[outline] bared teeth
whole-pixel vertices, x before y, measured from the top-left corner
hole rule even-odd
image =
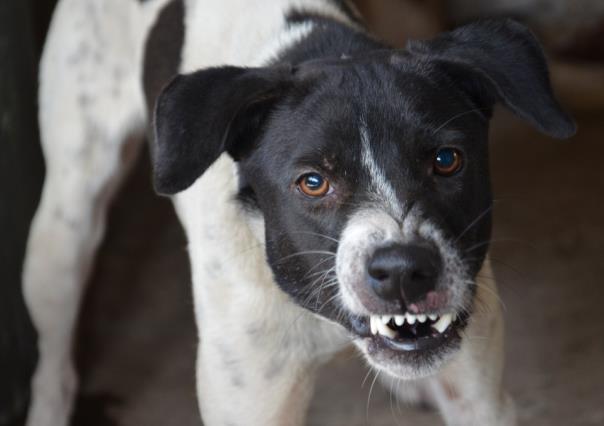
[[[378,332],[382,335],[387,337],[392,338],[396,337],[397,333],[398,332],[392,329],[387,325],[380,322],[378,324]]]
[[[378,331],[376,318],[375,316],[371,316],[370,319],[370,324],[371,334],[376,335]]]
[[[404,315],[373,315],[369,317],[371,335],[375,335],[379,334],[392,339],[398,335],[398,331],[395,327],[403,327],[406,323],[412,326],[417,322],[422,323],[431,322],[430,326],[441,334],[448,329],[451,324],[455,319],[454,315],[450,313],[444,314],[440,316],[433,314],[427,315],[423,314],[415,315],[406,312]]]
[[[432,325],[432,327],[442,334],[449,326],[452,322],[453,318],[451,314],[443,314],[437,322]]]

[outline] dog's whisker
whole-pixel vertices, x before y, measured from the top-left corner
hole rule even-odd
[[[391,415],[397,426],[401,426],[397,415],[395,412],[393,404],[393,395],[395,381],[397,384],[397,393],[394,394],[397,402],[397,407],[400,414],[400,408],[398,396],[398,379],[394,377],[390,377],[391,383],[390,382],[389,393],[389,398]]]
[[[320,292],[320,289],[328,283],[330,283],[337,282],[337,279],[335,275],[333,275],[333,271],[329,270],[326,270],[322,275],[315,279],[311,285],[308,287],[311,287],[311,291],[315,291],[318,289]],[[314,286],[318,282],[322,283],[317,287]]]
[[[459,235],[455,238],[454,243],[456,243],[468,232],[486,216],[493,208],[493,204],[492,204],[488,207],[473,220]]]
[[[321,298],[321,294],[326,290],[337,286],[339,281],[335,280],[331,280],[323,283],[321,285],[316,293],[315,308],[318,306]]]
[[[315,296],[316,298],[315,308],[318,305],[321,294],[323,290],[336,286],[338,284],[337,279],[327,280],[324,279],[320,286],[311,290],[308,295],[302,304],[307,305]]]
[[[476,287],[488,292],[499,302],[501,306],[504,311],[507,311],[507,308],[504,302],[496,291],[492,289],[487,286],[476,281],[468,281],[468,284],[471,285],[476,286]]]
[[[312,254],[317,254],[335,257],[336,253],[330,251],[318,250],[305,250],[307,251],[302,251],[291,254],[283,257],[277,260],[277,262],[281,262],[290,258],[300,256]]]
[[[306,297],[302,303],[303,305],[307,305],[312,299],[312,298],[316,296],[318,301],[318,299],[325,283],[326,277],[319,277],[319,278],[314,281],[317,282],[321,280],[322,280],[321,285],[317,287],[314,287],[314,284],[310,286],[309,285],[310,289]],[[333,285],[330,281],[330,283],[329,288]]]
[[[491,256],[490,259],[492,262],[502,266],[506,268],[510,271],[514,273],[519,277],[523,278],[527,276],[526,272],[522,271],[506,262],[503,261],[497,258],[495,258]]]
[[[339,241],[338,239],[324,234],[308,231],[291,231],[292,234],[303,234],[312,235],[324,238],[334,242],[339,243]]]
[[[370,375],[374,370],[372,366],[368,365],[367,368],[368,369],[366,374],[363,379],[360,386],[361,390],[363,388],[367,380]]]
[[[339,296],[337,293],[325,301],[317,311],[318,314],[321,313],[321,312],[326,305],[327,305],[332,301]]]
[[[312,279],[318,275],[322,275],[325,274],[325,270],[321,270],[313,273],[307,276],[303,277],[304,278],[308,279]],[[335,270],[333,267],[328,269],[329,272],[335,272]]]
[[[308,276],[305,275],[303,278],[309,279],[313,279],[313,280],[308,286],[308,287],[312,287],[325,276],[331,273],[335,272],[335,266],[332,266],[328,268],[320,271],[318,271]],[[317,276],[318,274],[319,278],[313,278]]]
[[[323,285],[322,285],[319,291],[316,296],[315,308],[317,307],[320,301],[321,295],[323,291],[333,287],[337,286],[338,283],[337,280],[335,281],[327,283],[329,284]]]
[[[318,278],[314,279],[315,280],[306,287],[310,288],[310,293],[312,294],[317,290],[315,286],[316,282],[321,282],[321,286],[319,286],[319,289],[325,284],[326,280],[330,282],[335,279],[336,279],[335,275],[333,276],[328,280],[326,279],[334,272],[335,268],[333,267],[324,271],[320,271],[317,275],[321,274]]]
[[[399,398],[400,392],[400,386],[403,380],[399,378],[397,378],[396,390],[397,400],[397,410],[399,415],[402,415],[401,400],[400,396]]]
[[[477,249],[486,245],[493,244],[511,243],[515,243],[525,245],[531,248],[536,250],[536,247],[532,244],[526,241],[515,239],[509,239],[492,239],[475,244],[470,247],[463,252],[465,253],[469,253]]]
[[[378,370],[376,370],[376,374],[374,378],[370,387],[366,406],[366,418],[368,425],[369,423],[369,417],[370,401],[372,394],[373,389],[376,382],[381,372]]]
[[[469,114],[474,113],[476,113],[484,111],[488,111],[488,109],[486,108],[474,108],[472,109],[471,109],[455,115],[447,120],[442,124],[435,129],[435,130],[431,133],[436,134],[445,127],[449,124],[457,119]]]
[[[326,262],[333,259],[334,258],[329,256],[324,259],[323,259],[318,262],[312,267],[307,272],[302,278],[304,279],[305,278],[314,276],[314,275],[322,273],[322,271],[317,272],[317,273],[312,273],[311,275],[311,272]],[[335,265],[332,267],[335,268]]]

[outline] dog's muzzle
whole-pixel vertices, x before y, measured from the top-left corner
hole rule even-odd
[[[354,329],[362,336],[372,338],[384,346],[397,351],[417,351],[435,349],[457,336],[456,330],[462,323],[463,318],[452,311],[447,311],[448,295],[446,290],[437,288],[442,272],[442,260],[438,250],[426,244],[411,244],[391,243],[376,250],[367,262],[366,273],[366,284],[371,295],[365,305],[371,305],[371,312],[384,312],[379,314],[371,314],[354,322]]]
[[[402,226],[384,213],[375,211],[352,218],[342,236],[337,257],[340,300],[348,312],[352,332],[356,335],[354,340],[368,357],[371,363],[398,376],[412,378],[428,374],[440,365],[461,344],[461,332],[468,323],[468,308],[471,301],[470,281],[457,251],[442,235],[440,231],[428,221],[415,219],[412,225]]]

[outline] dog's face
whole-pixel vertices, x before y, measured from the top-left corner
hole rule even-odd
[[[379,59],[330,66],[306,93],[291,95],[272,114],[256,148],[239,163],[244,193],[253,195],[251,201],[263,214],[268,258],[278,284],[301,305],[348,327],[370,358],[382,367],[408,377],[408,371],[426,370],[459,344],[459,333],[472,306],[473,280],[483,260],[489,239],[491,194],[488,177],[487,118],[459,89],[446,89],[446,82],[426,71],[425,64],[417,64],[415,58],[386,55]]]
[[[372,365],[399,377],[412,378],[430,374],[458,349],[462,331],[472,313],[476,276],[487,253],[491,221],[491,197],[488,168],[488,122],[494,101],[499,100],[549,134],[565,137],[573,132],[573,125],[552,97],[542,55],[532,36],[515,23],[472,25],[428,43],[411,44],[407,51],[381,51],[366,55],[262,69],[218,68],[178,78],[163,94],[157,109],[156,185],[161,192],[172,193],[188,186],[225,150],[238,160],[241,184],[239,202],[244,203],[251,220],[263,220],[267,255],[277,284],[300,305],[347,328]],[[522,60],[481,57],[495,54],[478,43],[491,36],[506,49],[513,48]],[[198,99],[209,92],[213,99]]]

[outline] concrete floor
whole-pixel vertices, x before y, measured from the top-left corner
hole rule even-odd
[[[579,134],[570,142],[553,141],[541,136],[503,111],[498,113],[492,129],[492,161],[496,197],[494,242],[492,248],[495,272],[506,308],[507,336],[507,358],[505,380],[517,403],[521,424],[534,426],[569,425],[604,425],[604,321],[601,317],[604,297],[604,169],[604,124],[600,116],[579,116]],[[148,163],[144,157],[111,211],[109,228],[83,309],[77,350],[83,383],[74,423],[79,426],[133,426],[200,425],[195,404],[193,373],[195,338],[184,238],[168,201],[154,197],[150,191]],[[376,385],[368,405],[369,382],[361,386],[366,370],[354,354],[345,354],[323,371],[311,409],[309,424],[318,426],[411,425],[420,426],[442,424],[436,414],[391,404],[388,391]]]

